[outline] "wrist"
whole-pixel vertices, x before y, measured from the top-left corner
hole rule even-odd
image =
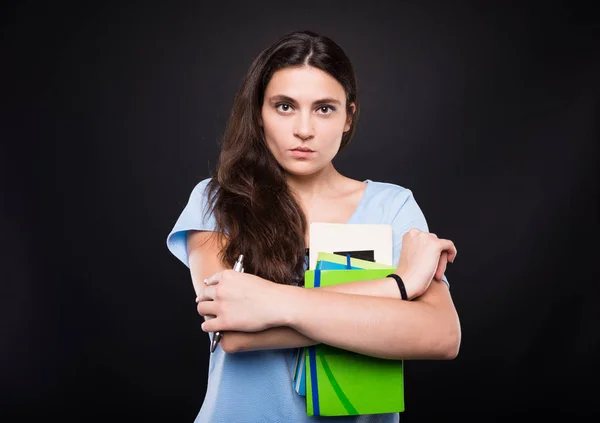
[[[299,288],[288,285],[277,284],[273,283],[273,295],[270,296],[270,301],[275,311],[271,324],[272,327],[285,326],[290,326],[293,324],[295,313],[295,309],[296,301],[294,301],[294,295],[301,291]]]
[[[400,271],[393,272],[400,277],[403,281],[406,294],[407,298],[409,301],[414,299],[421,295],[421,293],[417,291],[414,287],[415,286],[412,282],[413,278],[408,272]]]

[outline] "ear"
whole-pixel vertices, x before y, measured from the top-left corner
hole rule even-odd
[[[342,132],[347,132],[351,127],[353,120],[354,114],[356,110],[356,108],[355,103],[351,103],[349,107],[350,111],[348,114],[344,128],[344,131]]]

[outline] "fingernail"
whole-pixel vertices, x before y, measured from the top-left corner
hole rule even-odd
[[[205,278],[203,282],[206,284],[208,284],[208,278],[206,278],[206,280]]]
[[[196,297],[196,300],[195,300],[197,304],[199,301],[199,297]]]

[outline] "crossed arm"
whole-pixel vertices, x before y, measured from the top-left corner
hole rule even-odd
[[[395,359],[452,359],[457,355],[460,343],[460,326],[455,308],[446,284],[437,280],[433,280],[425,292],[412,301],[402,301],[394,279],[386,278],[313,289],[305,289],[292,286],[269,283],[268,308],[273,308],[273,325],[263,330],[253,331],[227,330],[221,341],[221,347],[228,353],[253,350],[302,347],[322,343],[373,356]],[[218,257],[219,245],[216,237],[211,232],[189,232],[188,239],[189,265],[193,283],[199,299],[205,299],[207,289],[203,280],[225,269]],[[250,275],[232,275],[232,272],[225,271],[221,273],[230,277],[255,277]]]

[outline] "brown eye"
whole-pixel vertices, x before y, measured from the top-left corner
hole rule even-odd
[[[336,109],[331,106],[327,105],[323,105],[325,106],[321,106],[316,110],[321,114],[329,114],[333,112]]]
[[[284,112],[288,112],[291,110],[291,106],[289,104],[281,103],[283,104],[278,104],[276,107],[277,110]]]

